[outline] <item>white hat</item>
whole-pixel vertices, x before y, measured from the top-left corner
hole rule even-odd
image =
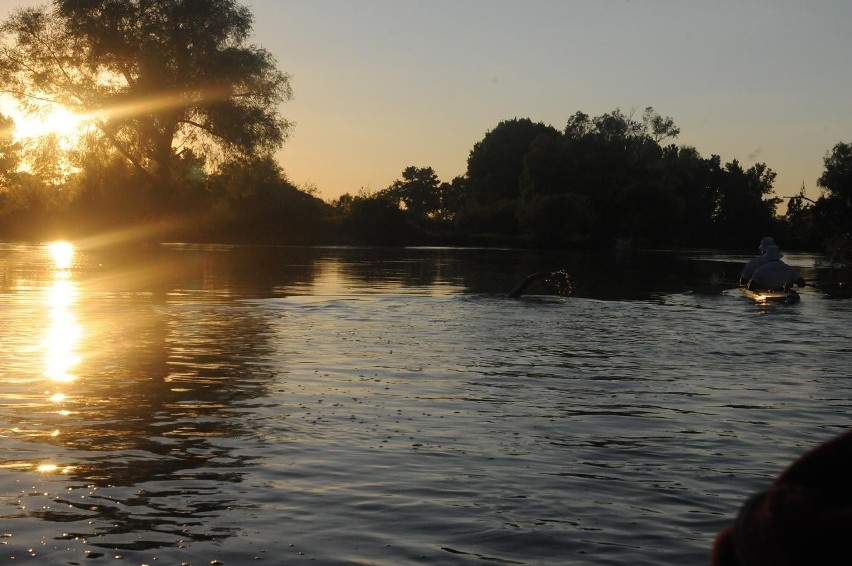
[[[758,248],[760,251],[765,252],[768,246],[775,245],[774,239],[769,236],[765,236],[761,241]]]
[[[771,261],[774,260],[780,260],[783,256],[780,249],[777,245],[768,245],[765,250],[765,255],[767,259]]]

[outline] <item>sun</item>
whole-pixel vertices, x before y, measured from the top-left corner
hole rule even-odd
[[[46,102],[36,103],[31,101],[26,105],[6,94],[0,93],[0,114],[10,117],[14,125],[11,132],[14,141],[26,144],[37,142],[42,138],[50,136],[58,138],[62,146],[73,146],[95,122],[93,116],[75,112],[62,104]]]
[[[37,138],[49,135],[56,135],[62,138],[72,137],[79,132],[85,121],[85,117],[65,109],[55,109],[43,115],[35,114],[21,114],[17,117],[14,136],[18,139]]]
[[[10,118],[13,125],[5,134],[10,134],[13,142],[21,146],[21,159],[18,170],[29,173],[36,171],[46,179],[52,182],[62,182],[67,176],[80,171],[71,161],[72,153],[81,149],[90,134],[96,127],[97,119],[94,114],[76,113],[66,106],[56,103],[35,103],[30,101],[25,105],[0,92],[0,114]]]

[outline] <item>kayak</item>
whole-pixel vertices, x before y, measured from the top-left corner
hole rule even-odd
[[[764,304],[794,304],[800,301],[800,295],[793,289],[777,291],[763,290],[751,290],[746,287],[740,287],[742,294],[757,303]]]

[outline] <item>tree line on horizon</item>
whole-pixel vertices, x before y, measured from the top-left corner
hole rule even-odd
[[[648,106],[639,120],[616,109],[595,118],[579,111],[569,118],[563,131],[527,118],[504,120],[475,144],[469,155],[465,175],[441,183],[431,167],[408,166],[391,186],[375,193],[346,194],[332,203],[353,226],[360,227],[363,241],[381,243],[391,234],[400,239],[413,230],[415,242],[432,237],[437,241],[470,244],[513,244],[539,247],[570,246],[609,246],[617,242],[646,247],[720,247],[730,249],[749,248],[764,235],[772,234],[788,248],[828,252],[833,258],[849,260],[852,240],[852,144],[838,143],[825,158],[825,171],[818,181],[823,193],[815,202],[801,192],[789,199],[786,215],[777,214],[782,198],[772,195],[776,173],[762,162],[745,168],[736,159],[723,164],[718,154],[703,158],[694,147],[665,143],[681,133],[670,117],[662,117]]]
[[[801,192],[789,200],[786,215],[777,214],[781,198],[772,196],[776,174],[762,162],[746,168],[737,159],[724,163],[718,155],[703,158],[694,147],[674,145],[680,128],[649,106],[639,117],[617,109],[596,117],[574,112],[562,130],[524,117],[501,121],[470,149],[465,175],[442,182],[431,167],[408,166],[391,186],[373,193],[361,191],[325,203],[313,189],[294,186],[273,157],[293,126],[280,115],[279,105],[292,97],[289,79],[269,52],[249,43],[252,13],[234,0],[54,0],[49,6],[16,10],[0,27],[0,90],[31,112],[55,106],[89,117],[90,128],[68,148],[55,133],[24,142],[15,139],[13,118],[0,115],[0,238],[20,240],[79,237],[136,227],[150,239],[247,243],[384,245],[508,245],[538,247],[610,246],[619,241],[639,246],[751,248],[763,235],[774,234],[786,247],[825,251],[842,260],[852,255],[852,144],[840,142],[826,155],[819,199],[812,201]]]

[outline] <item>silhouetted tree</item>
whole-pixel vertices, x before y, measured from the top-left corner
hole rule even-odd
[[[676,127],[672,118],[667,116],[665,117],[659,115],[651,106],[645,108],[643,115],[643,122],[645,133],[648,136],[657,144],[669,138],[676,138],[680,133],[680,129]]]
[[[20,144],[15,141],[14,136],[14,122],[10,117],[0,114],[0,192],[9,190],[15,180],[20,162]]]
[[[475,144],[468,157],[465,181],[465,205],[456,216],[457,226],[463,234],[480,236],[488,241],[501,241],[518,236],[520,232],[519,216],[521,201],[521,181],[525,158],[535,140],[540,134],[559,134],[552,126],[526,119],[516,118],[500,122],[494,129],[486,133],[483,139]]]
[[[540,123],[535,123],[528,119],[514,119],[500,122],[493,130],[486,133],[483,139],[475,144],[469,155],[467,164],[468,196],[473,203],[479,205],[491,204],[497,201],[517,199],[520,195],[520,186],[519,182],[524,166],[524,159],[534,140],[542,133],[559,134],[553,127]]]
[[[363,192],[355,196],[348,194],[343,195],[333,204],[342,215],[340,222],[344,241],[354,244],[373,245],[398,245],[408,243],[411,237],[409,228],[404,213],[399,207],[398,202],[389,197],[385,191],[373,195]]]
[[[439,185],[440,200],[441,204],[438,213],[438,218],[445,222],[450,222],[454,221],[457,215],[462,209],[465,203],[467,196],[467,183],[465,177],[455,177],[449,183],[443,182]]]
[[[745,171],[736,159],[722,167],[719,156],[713,155],[710,160],[710,182],[716,197],[716,207],[714,213],[714,224],[719,242],[731,246],[745,246],[748,242],[759,240],[761,236],[772,232],[775,219],[775,213],[779,198],[770,197],[776,174],[764,164],[758,162]]]
[[[548,247],[563,245],[570,245],[588,242],[589,236],[598,221],[590,197],[570,192],[559,194],[537,194],[527,199],[520,214],[520,222],[531,242],[539,246]]]
[[[38,176],[33,172],[45,172],[51,165],[45,161],[32,163],[29,171],[21,170],[23,147],[14,137],[14,122],[10,117],[0,114],[0,237],[11,239],[32,239],[45,237],[45,234],[53,235],[57,232],[59,216],[70,201],[72,195],[67,188],[55,186],[45,180],[53,180],[51,175]]]
[[[852,261],[852,144],[841,142],[834,146],[824,159],[825,168],[817,183],[825,191],[817,200],[814,206],[814,219],[823,241],[827,253],[834,260],[847,262]]]
[[[68,236],[88,235],[109,230],[116,227],[128,227],[149,221],[154,216],[156,203],[150,198],[150,189],[147,179],[136,174],[131,163],[119,155],[109,152],[93,152],[87,152],[80,157],[81,172],[66,181],[74,192],[75,196],[69,215],[69,225],[73,231]]]
[[[327,242],[328,219],[331,207],[311,194],[297,188],[288,182],[279,164],[270,156],[256,158],[230,162],[208,180],[206,198],[211,203],[212,213],[210,218],[203,217],[194,230],[196,238],[227,237],[229,241],[250,242],[285,242],[291,244],[311,244]]]
[[[684,146],[679,147],[672,144],[663,148],[661,186],[666,187],[677,195],[678,212],[676,217],[671,219],[674,235],[671,243],[684,246],[695,245],[706,246],[715,243],[713,220],[716,207],[716,196],[710,185],[709,176],[708,160],[704,159],[694,147]]]
[[[531,215],[529,210],[522,216],[525,229],[541,229],[533,226],[543,211],[541,195],[570,195],[569,199],[561,199],[560,210],[570,202],[576,203],[593,222],[578,222],[577,214],[567,215],[574,227],[583,226],[588,231],[584,236],[599,242],[608,242],[618,237],[627,237],[647,243],[669,240],[673,237],[673,225],[682,208],[677,191],[662,183],[665,163],[659,141],[679,134],[671,118],[660,117],[651,107],[647,107],[640,121],[618,110],[593,118],[582,112],[575,113],[568,121],[562,135],[541,135],[535,140],[526,156],[523,184],[526,205],[541,211]]]
[[[835,199],[847,208],[852,207],[852,144],[840,142],[825,156],[824,161],[825,168],[818,181],[818,185],[824,189],[826,198]]]
[[[577,181],[569,175],[568,164],[568,149],[565,142],[565,138],[557,131],[540,134],[533,140],[524,156],[523,167],[520,179],[521,195],[526,199],[539,195],[550,195],[566,193],[577,189],[573,184]]]
[[[817,249],[822,245],[822,241],[817,239],[818,233],[815,228],[814,209],[814,201],[805,196],[804,182],[798,194],[789,198],[786,211],[784,216],[785,222],[785,234],[784,241],[788,243],[788,247],[795,247],[801,249]]]
[[[402,171],[402,178],[397,180],[385,191],[387,198],[397,201],[409,221],[418,226],[426,227],[435,220],[441,207],[440,181],[432,167],[421,167],[409,166]]]

